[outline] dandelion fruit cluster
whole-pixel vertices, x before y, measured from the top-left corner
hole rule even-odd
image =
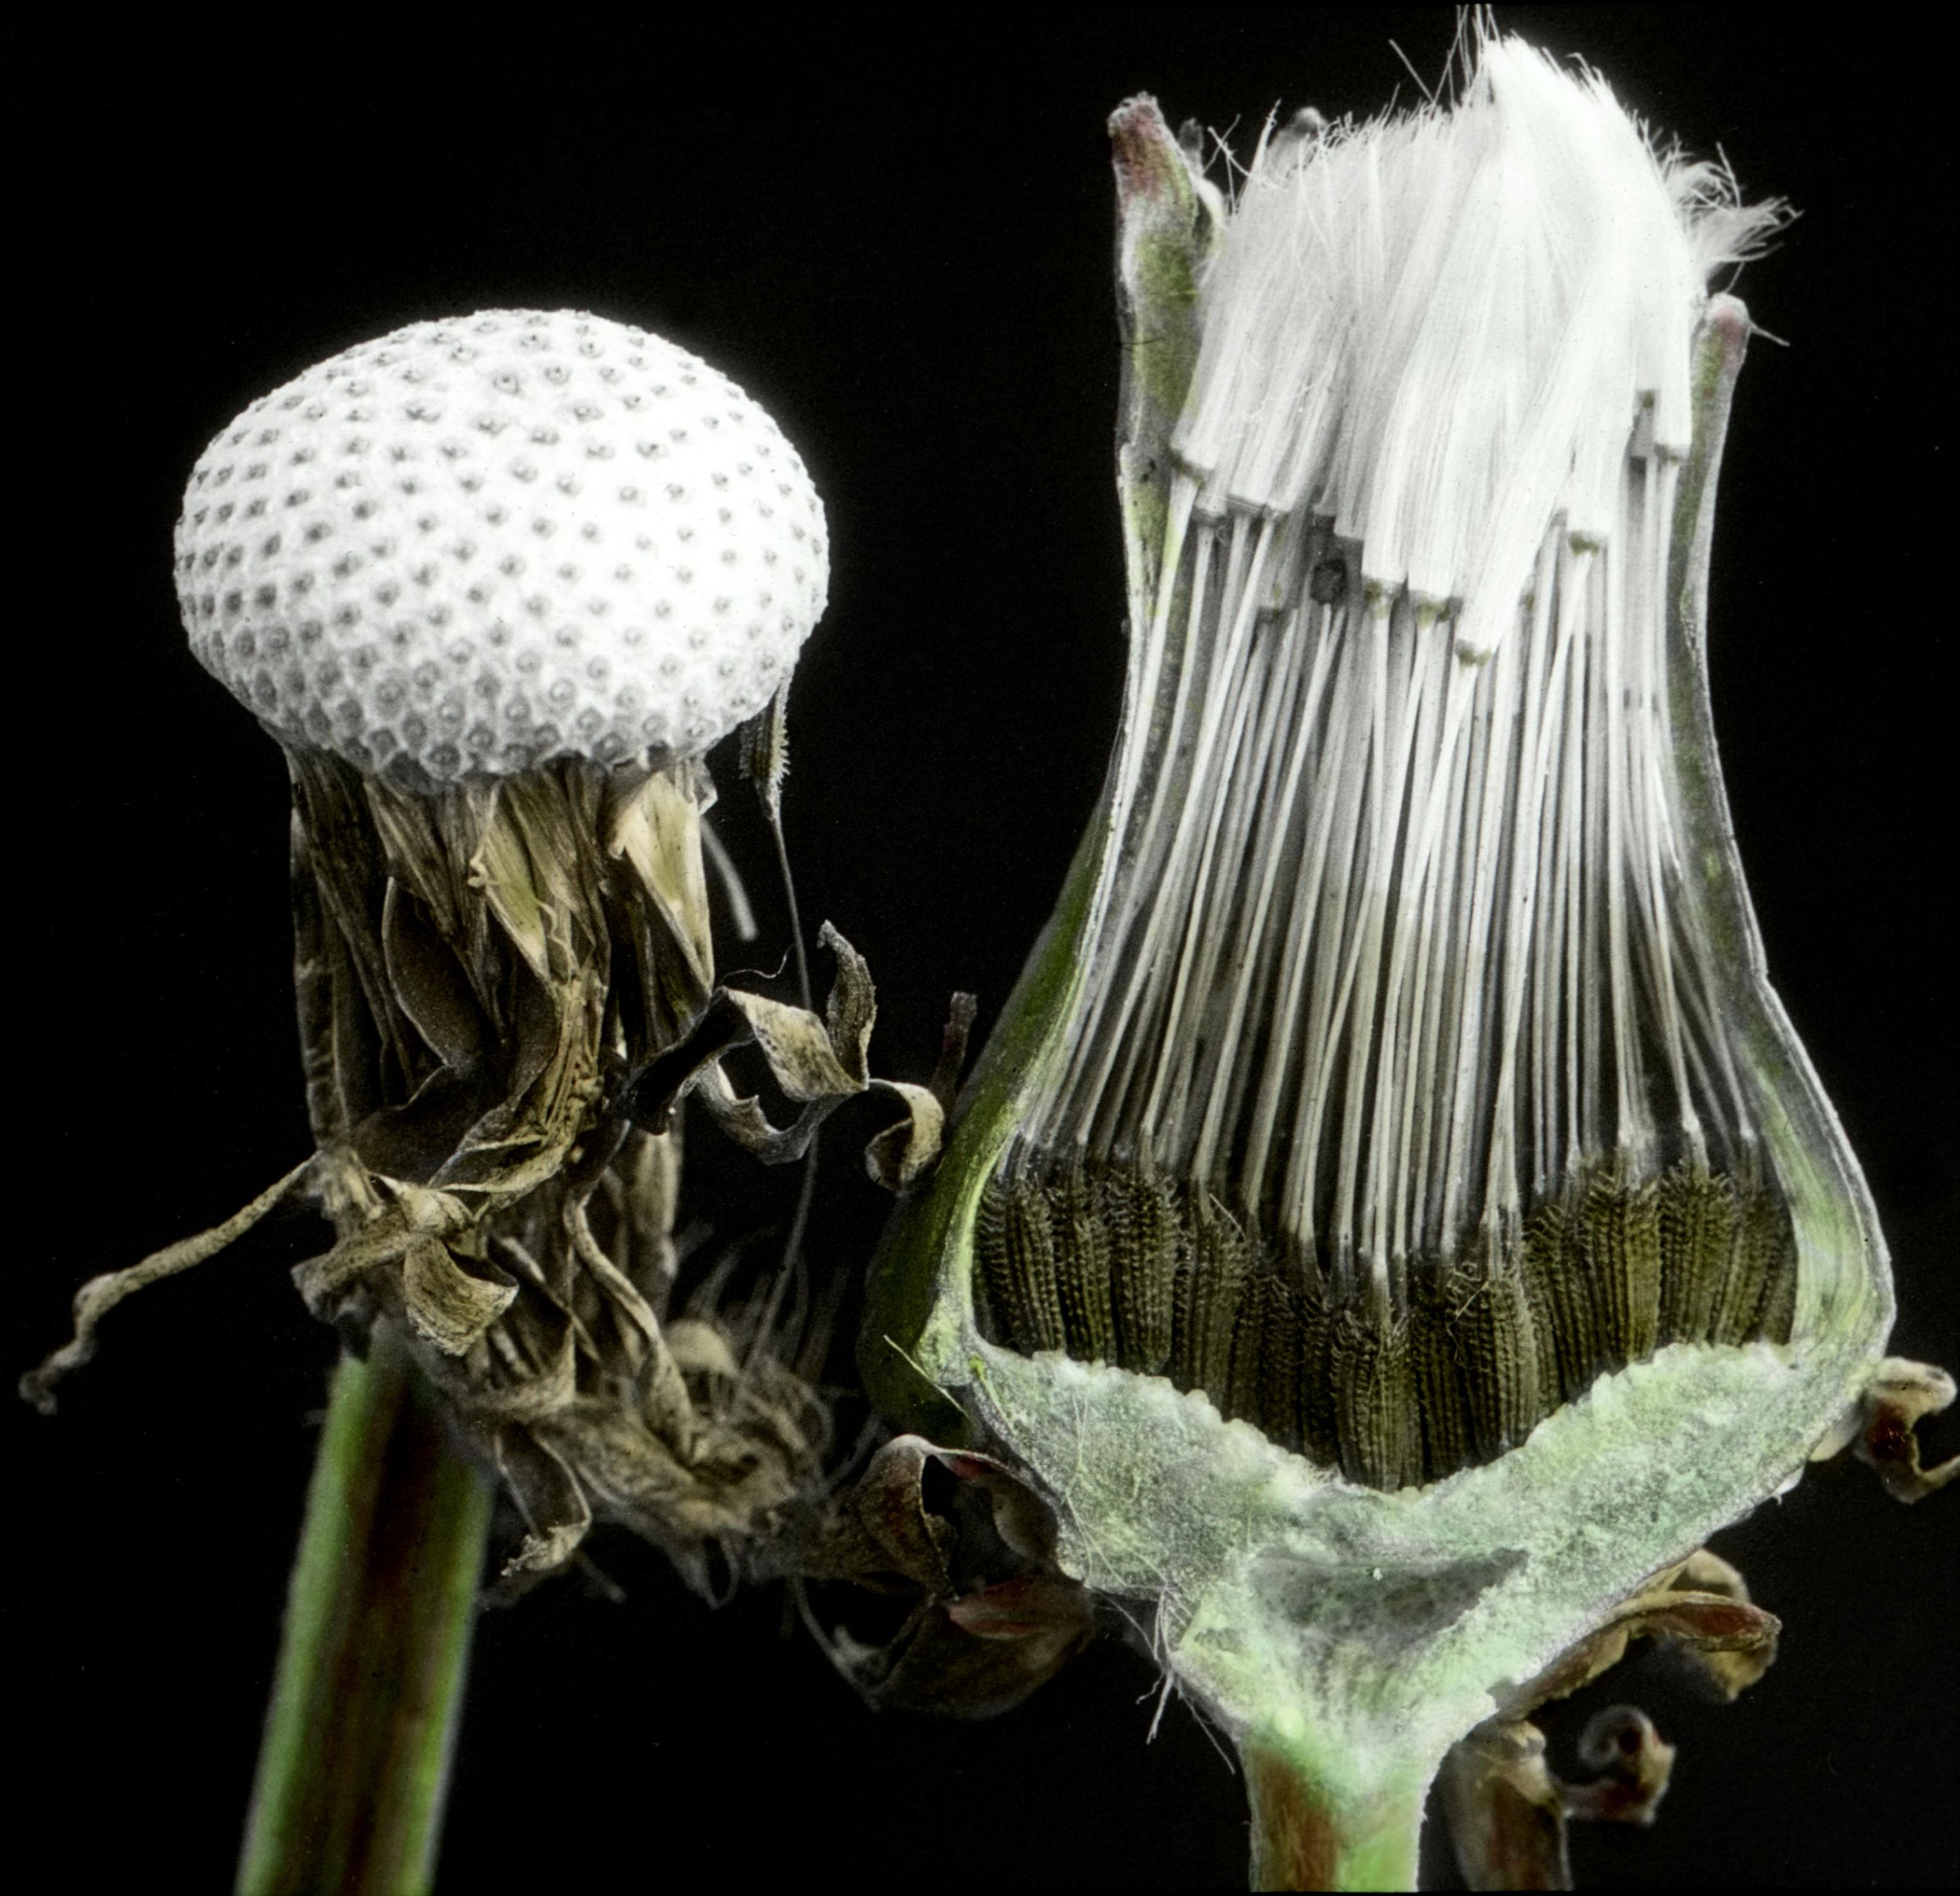
[[[516,775],[562,755],[616,764],[639,753],[695,755],[768,705],[824,608],[828,573],[824,513],[801,461],[768,414],[705,362],[642,330],[573,312],[492,312],[410,326],[336,356],[252,404],[207,449],[192,471],[177,536],[177,588],[196,656],[284,742],[328,749],[361,769],[442,784],[472,773]]]
[[[304,1191],[324,1203],[338,1242],[295,1273],[309,1305],[358,1339],[383,1320],[442,1392],[453,1417],[501,1471],[531,1526],[516,1572],[562,1566],[598,1513],[628,1523],[698,1575],[706,1548],[759,1532],[817,1471],[824,1419],[812,1391],[752,1333],[673,1309],[679,1099],[693,1093],[733,1136],[767,1160],[800,1156],[825,1112],[873,1085],[864,1056],[876,1009],[867,970],[833,931],[838,979],[828,1013],[719,986],[702,850],[715,793],[702,753],[746,721],[772,821],[782,769],[781,691],[826,600],[828,550],[822,509],[800,458],[764,411],[707,364],[644,331],[576,312],[496,311],[410,326],[333,358],[255,402],[210,445],[192,476],[177,537],[177,587],[192,651],[282,743],[291,771],[297,986],[314,1156],[228,1225],[84,1288],[75,1341],[27,1381],[36,1400],[91,1350],[100,1315],[132,1289],[207,1256],[282,1199]],[[880,1151],[898,1176],[931,1152],[941,1109],[924,1088],[896,1088],[907,1115]],[[798,1111],[781,1129],[723,1073],[721,1056],[752,1043]]]
[[[1443,1761],[1467,1874],[1497,1877],[1478,1828],[1506,1797],[1558,1828],[1585,1800],[1550,1784],[1526,1718],[1648,1632],[1766,1664],[1775,1628],[1700,1544],[1852,1436],[1900,1378],[1937,1406],[1941,1378],[1879,1361],[1893,1307],[1885,1249],[1858,1166],[1771,990],[1727,822],[1707,691],[1704,607],[1717,467],[1749,319],[1709,278],[1756,249],[1779,213],[1742,207],[1723,174],[1656,149],[1605,86],[1513,41],[1481,38],[1452,102],[1365,124],[1270,126],[1225,203],[1145,99],[1115,114],[1119,294],[1127,356],[1118,457],[1131,593],[1127,706],[1102,800],[1051,927],[977,1073],[931,1195],[900,1210],[882,1257],[864,1370],[892,1412],[1011,1455],[1056,1507],[1064,1570],[1151,1611],[1163,1662],[1239,1744],[1252,1799],[1258,1887],[1407,1886],[1424,1796]],[[1650,1809],[1666,1760],[1632,1728],[1600,1743],[1642,1758]]]

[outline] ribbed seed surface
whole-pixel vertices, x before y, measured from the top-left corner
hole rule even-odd
[[[1529,1213],[1516,1239],[1491,1256],[1480,1239],[1459,1257],[1411,1264],[1406,1290],[1386,1306],[1364,1295],[1346,1295],[1300,1247],[1280,1243],[1242,1213],[1127,1166],[1079,1160],[1044,1171],[1017,1153],[984,1193],[975,1232],[983,1329],[992,1341],[1023,1351],[1058,1349],[1203,1391],[1227,1417],[1249,1420],[1278,1443],[1368,1485],[1389,1489],[1436,1479],[1499,1455],[1598,1377],[1670,1344],[1787,1341],[1793,1313],[1797,1261],[1788,1212],[1766,1188],[1682,1164],[1656,1178],[1628,1182],[1604,1168]]]

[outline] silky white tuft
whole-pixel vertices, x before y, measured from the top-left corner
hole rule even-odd
[[[1175,447],[1209,515],[1234,504],[1273,516],[1309,510],[1358,547],[1363,576],[1390,597],[1403,590],[1452,619],[1459,654],[1481,661],[1515,622],[1549,523],[1561,515],[1570,536],[1598,542],[1612,536],[1628,444],[1640,431],[1663,457],[1685,453],[1689,436],[1688,348],[1713,270],[1752,253],[1783,214],[1777,205],[1742,208],[1723,172],[1657,153],[1599,78],[1569,73],[1519,41],[1488,39],[1459,102],[1357,126],[1325,126],[1311,113],[1261,141],[1204,287],[1204,345]]]

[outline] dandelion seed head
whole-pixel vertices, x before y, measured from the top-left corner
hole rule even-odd
[[[438,781],[543,762],[546,740],[602,759],[640,749],[648,712],[663,712],[678,727],[683,698],[705,743],[760,710],[787,676],[826,600],[827,540],[822,507],[795,451],[765,412],[712,367],[656,336],[578,312],[495,311],[411,326],[332,358],[254,403],[212,443],[192,472],[176,538],[180,604],[194,653],[277,734],[333,745],[348,660],[382,629],[431,695],[469,688],[485,701],[479,741],[403,726],[397,706],[361,699],[367,756],[379,738]],[[530,750],[492,741],[500,701],[521,689],[550,701],[570,739],[540,725]],[[765,635],[731,635],[688,579],[705,563],[718,574],[716,592]],[[322,635],[279,669],[259,662],[269,642],[289,645],[302,614]],[[619,711],[612,673],[641,682],[647,702],[629,716]],[[587,570],[564,555],[575,546],[600,555]],[[282,530],[269,534],[252,503],[262,500]]]

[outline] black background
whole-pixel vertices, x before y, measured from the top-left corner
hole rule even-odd
[[[169,540],[183,479],[203,443],[251,398],[336,350],[412,320],[490,307],[577,307],[643,323],[707,355],[768,406],[803,453],[830,511],[832,603],[799,674],[788,814],[807,915],[838,921],[880,981],[880,1068],[923,1078],[950,988],[977,989],[988,1025],[1047,909],[1099,785],[1119,689],[1122,598],[1109,453],[1115,369],[1105,116],[1134,91],[1246,137],[1274,103],[1367,112],[1414,89],[1389,42],[1433,78],[1455,30],[1447,8],[775,17],[747,9],[629,28],[568,14],[434,33],[292,12],[215,36],[97,27],[14,34],[8,542],[13,660],[9,1079],[17,1099],[8,1353],[24,1364],[62,1336],[74,1284],[227,1215],[307,1149],[289,991],[284,770],[276,749],[189,657],[175,619]],[[1818,35],[1765,11],[1507,8],[1503,24],[1596,62],[1631,106],[1805,215],[1739,287],[1784,348],[1752,350],[1724,472],[1712,610],[1715,698],[1735,817],[1775,978],[1866,1166],[1896,1254],[1903,1354],[1958,1364],[1951,953],[1938,891],[1952,883],[1949,514],[1950,326],[1927,284],[1952,190],[1930,59],[1858,30]],[[1182,1707],[1148,1745],[1152,1669],[1112,1639],[1014,1716],[977,1728],[865,1712],[769,1592],[710,1612],[637,1545],[603,1535],[594,1550],[628,1603],[564,1582],[482,1621],[443,1863],[451,1891],[577,1879],[929,1878],[943,1886],[1228,1885],[1243,1878],[1243,1805],[1229,1764]],[[71,1888],[227,1885],[332,1339],[306,1319],[284,1274],[315,1234],[289,1226],[124,1309],[53,1423],[9,1408],[14,1831],[56,1845]],[[1955,1499],[1901,1509],[1859,1468],[1831,1467],[1719,1541],[1786,1624],[1781,1662],[1736,1707],[1700,1707],[1646,1669],[1623,1680],[1683,1748],[1658,1827],[1575,1839],[1582,1882],[1933,1883],[1953,1880]],[[844,1126],[830,1149],[817,1240],[826,1268],[859,1271],[880,1218]],[[781,1216],[775,1178],[721,1214],[734,1236]]]

